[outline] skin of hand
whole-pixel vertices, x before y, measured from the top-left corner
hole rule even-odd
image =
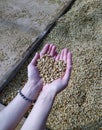
[[[17,125],[20,121],[31,105],[31,103],[22,98],[20,94],[17,94],[17,96],[1,111],[0,112],[0,120],[1,124],[0,126],[0,130],[2,129],[3,130],[13,130],[15,129]],[[35,55],[31,62],[28,66],[28,80],[25,86],[23,87],[22,92],[26,97],[32,99],[33,101],[36,97],[39,91],[41,90],[42,86],[42,82],[40,77],[39,74],[38,70],[36,66],[37,59],[41,57],[45,54],[49,52],[50,52],[50,51],[52,47],[54,51],[57,48],[54,45],[50,44],[46,44],[40,53],[35,54]]]
[[[35,100],[37,97],[43,86],[43,82],[39,74],[38,67],[37,69],[36,63],[37,65],[37,60],[43,56],[45,54],[50,54],[51,56],[56,55],[57,55],[56,49],[55,45],[51,44],[46,44],[43,48],[41,52],[40,53],[36,53],[30,64],[28,66],[28,80],[25,86],[22,90],[22,93],[31,99]],[[36,91],[35,93],[33,92]]]
[[[56,95],[61,91],[67,87],[70,76],[72,63],[72,57],[71,52],[66,49],[64,49],[62,50],[60,56],[59,54],[55,55],[56,54],[54,50],[50,47],[49,51],[46,53],[50,55],[58,61],[59,60],[63,60],[67,63],[66,72],[65,70],[65,75],[62,77],[56,80],[49,84],[44,85],[41,92],[33,108],[26,121],[21,129],[22,130],[27,130],[25,129],[34,130],[44,130],[45,128],[46,123],[48,116],[50,112]]]
[[[51,56],[55,55],[56,52],[57,54],[55,45],[51,44],[46,44],[40,53],[41,54],[37,53],[36,53],[30,64],[28,66],[28,82],[34,82],[32,83],[36,84],[41,80],[38,69],[36,65],[37,64],[37,60],[42,57],[42,56],[46,54],[50,54]]]
[[[43,87],[42,91],[49,91],[53,93],[55,93],[55,96],[57,94],[67,87],[71,72],[72,64],[72,55],[70,51],[67,51],[69,50],[65,48],[65,49],[62,50],[60,56],[59,54],[56,56],[53,55],[52,57],[54,58],[54,56],[56,61],[62,60],[67,64],[66,67],[65,75],[62,77],[58,78],[58,79],[53,81],[52,83],[48,84],[47,84]]]

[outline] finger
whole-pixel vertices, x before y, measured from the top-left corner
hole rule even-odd
[[[61,52],[60,56],[60,60],[63,60],[64,48]]]
[[[60,54],[58,54],[55,59],[57,62],[60,58]]]
[[[55,50],[54,58],[56,59],[56,58],[58,54],[59,53]]]
[[[47,52],[47,53],[49,56],[52,49],[53,45],[54,44],[50,44],[49,48]]]
[[[71,70],[72,66],[72,56],[71,52],[68,52],[67,55],[67,66],[65,74],[63,78],[65,81],[66,82],[68,82],[70,77]]]
[[[41,52],[40,53],[40,57],[41,57],[45,54],[46,54],[49,49],[50,44],[46,44],[43,48]]]
[[[31,64],[36,65],[37,61],[37,60],[40,56],[39,57],[39,53],[36,53],[34,57],[31,62]]]
[[[67,61],[67,57],[68,49],[66,48],[65,47],[63,55],[63,59],[66,64]]]
[[[50,53],[50,54],[53,58],[55,54],[56,47],[57,46],[53,45],[51,50]]]

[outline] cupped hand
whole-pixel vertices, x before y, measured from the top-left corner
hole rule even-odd
[[[24,87],[23,86],[22,92],[25,96],[31,99],[35,100],[39,94],[42,89],[43,85],[43,82],[40,76],[38,69],[36,65],[37,65],[37,60],[42,57],[42,56],[46,54],[54,56],[52,55],[55,55],[55,52],[57,55],[56,51],[56,47],[52,44],[46,44],[43,48],[41,52],[40,53],[36,53],[34,57],[28,66],[28,80]]]
[[[36,53],[30,64],[28,66],[28,82],[30,82],[34,84],[34,85],[38,85],[38,86],[42,87],[43,84],[42,81],[41,77],[40,77],[38,69],[36,65],[37,64],[37,60],[43,56],[43,55],[47,54],[53,56],[57,54],[55,45],[51,44],[46,44],[43,48],[41,52],[40,53]]]
[[[59,55],[55,56],[55,60],[60,61],[58,60],[63,60],[67,65],[66,66],[66,70],[64,76],[59,78],[55,80],[49,84],[47,84],[43,87],[43,91],[49,91],[53,93],[55,93],[55,96],[57,94],[67,87],[69,79],[70,79],[71,70],[72,66],[72,56],[70,51],[67,51],[69,50],[65,48],[65,50],[64,48],[61,52],[61,54],[57,54]],[[54,59],[54,56],[53,57]]]

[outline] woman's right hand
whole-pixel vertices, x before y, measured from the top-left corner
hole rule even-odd
[[[71,70],[72,66],[72,56],[70,51],[67,51],[69,50],[65,48],[65,49],[62,50],[60,55],[58,54],[55,58],[55,60],[60,61],[58,60],[63,60],[67,65],[66,66],[66,70],[64,76],[57,79],[52,82],[53,83],[47,84],[44,86],[42,91],[47,92],[45,91],[52,93],[54,93],[56,95],[57,94],[67,87],[69,79],[70,79]]]

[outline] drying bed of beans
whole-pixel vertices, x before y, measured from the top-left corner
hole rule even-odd
[[[102,30],[101,32],[102,24],[101,26],[102,20],[102,14],[101,7],[102,3],[101,0],[88,0],[84,1],[78,0],[76,2],[70,11],[61,18],[58,21],[55,28],[53,29],[44,41],[42,45],[39,49],[40,51],[43,45],[44,45],[48,42],[52,42],[53,43],[57,46],[59,52],[62,48],[68,48],[72,53],[73,64],[71,76],[68,87],[62,92],[58,94],[56,98],[47,122],[47,127],[51,129],[52,130],[101,130],[102,122],[102,106],[101,102],[102,96],[102,80],[101,82],[102,76],[102,42],[101,44],[102,38]],[[1,97],[2,101],[7,105],[9,97],[11,97],[11,93],[14,89],[18,89],[24,85],[27,79],[27,71],[26,66],[27,68],[28,61],[27,61],[13,81],[7,86],[5,91],[2,92]],[[10,88],[12,91],[8,92]],[[31,60],[30,58],[29,61]]]

